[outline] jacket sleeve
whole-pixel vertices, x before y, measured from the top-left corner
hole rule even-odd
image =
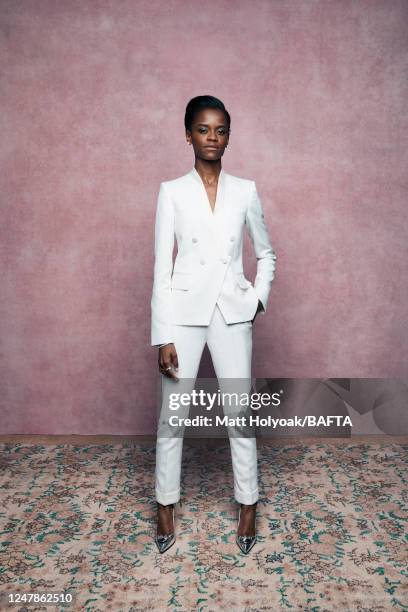
[[[174,233],[174,208],[173,203],[163,183],[161,182],[157,202],[155,225],[154,254],[154,274],[151,304],[151,346],[173,342],[172,333],[171,288],[171,277],[173,265]]]
[[[264,218],[262,204],[256,188],[256,183],[252,181],[250,200],[247,210],[246,217],[247,230],[254,248],[257,260],[257,272],[254,284],[254,288],[263,307],[263,311],[259,311],[262,315],[266,312],[268,299],[271,287],[275,274],[277,256],[274,251],[271,243],[268,231]]]

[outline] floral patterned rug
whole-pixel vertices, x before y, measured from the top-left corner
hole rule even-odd
[[[176,543],[162,555],[155,546],[156,504],[154,492],[155,440],[78,444],[66,443],[56,444],[9,442],[0,444],[0,543],[0,609],[25,610],[125,611],[168,610],[180,612],[228,610],[250,612],[266,611],[317,612],[345,611],[370,612],[408,611],[408,442],[386,437],[370,441],[325,439],[309,441],[302,439],[257,443],[260,493],[257,512],[258,541],[248,555],[242,554],[235,543],[238,505],[233,496],[232,469],[228,439],[216,444],[192,444],[184,439],[181,501],[176,507]],[[72,604],[52,606],[19,603],[7,608],[7,601],[12,593],[51,593],[73,594]]]

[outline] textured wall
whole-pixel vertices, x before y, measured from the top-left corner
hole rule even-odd
[[[2,0],[0,7],[1,43],[1,309],[0,313],[2,433],[154,433],[157,352],[149,344],[155,206],[159,183],[188,172],[194,163],[184,137],[183,120],[186,102],[195,95],[210,93],[223,99],[232,116],[231,140],[222,164],[227,172],[256,180],[278,261],[267,315],[258,317],[254,326],[253,376],[265,377],[397,376],[407,374],[407,142],[408,4],[405,0],[333,1],[318,0],[256,1],[32,1]],[[246,273],[253,278],[257,264],[246,240]],[[211,364],[206,353],[202,367],[206,373]]]

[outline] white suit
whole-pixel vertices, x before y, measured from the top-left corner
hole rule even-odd
[[[179,382],[162,375],[163,398],[179,390],[190,392],[194,387],[204,345],[208,345],[221,392],[231,392],[231,384],[251,391],[252,323],[260,299],[265,313],[275,269],[276,256],[272,248],[255,182],[226,174],[222,169],[219,176],[216,201],[213,213],[202,179],[194,167],[189,173],[179,178],[161,183],[158,197],[155,230],[155,257],[153,291],[151,302],[152,313],[151,344],[158,345],[173,342],[177,352]],[[156,500],[166,505],[178,502],[181,492],[180,484],[183,436],[170,437],[160,429],[168,414],[167,400],[163,399],[159,421],[156,449]],[[258,498],[256,437],[238,437],[232,428],[228,428],[234,477],[234,493],[237,501],[244,504],[254,504]],[[257,272],[254,285],[244,277],[242,259],[243,233],[246,224],[257,258]],[[173,269],[173,253],[175,236],[177,241],[178,250]]]
[[[172,324],[193,325],[208,325],[217,302],[227,324],[253,320],[260,300],[265,311],[274,274],[276,257],[270,241],[260,201],[254,181],[236,177],[221,171],[219,176],[216,201],[213,213],[202,179],[194,167],[190,172],[176,179],[161,183],[157,203],[155,230],[155,257],[153,289],[151,303],[152,318],[151,335],[151,345],[173,342]],[[243,232],[245,224],[252,242],[257,259],[257,272],[254,285],[244,277],[242,258]],[[173,250],[176,237],[178,250],[173,269]]]

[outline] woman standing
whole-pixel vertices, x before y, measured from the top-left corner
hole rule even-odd
[[[162,376],[163,398],[176,391],[181,379],[194,386],[203,350],[208,345],[218,381],[226,379],[242,379],[251,382],[252,326],[258,312],[265,313],[276,264],[276,257],[271,244],[255,182],[225,173],[221,166],[221,159],[228,144],[230,131],[230,116],[222,102],[215,97],[206,95],[193,98],[187,105],[185,116],[186,142],[194,148],[195,164],[191,171],[181,177],[161,183],[157,203],[155,230],[155,256],[153,289],[151,304],[152,312],[151,345],[159,347],[158,365]],[[160,552],[167,550],[175,541],[174,524],[174,507],[180,498],[180,481],[183,438],[161,435],[159,425],[156,446],[156,498],[158,506],[156,542]],[[243,553],[248,553],[256,541],[256,507],[258,496],[256,437],[233,437],[229,432],[234,481],[234,496],[240,506],[236,542]],[[244,277],[242,255],[244,225],[248,231],[257,259],[257,272],[254,285]],[[173,246],[176,238],[178,247],[173,269]],[[163,402],[162,413],[167,409]]]

